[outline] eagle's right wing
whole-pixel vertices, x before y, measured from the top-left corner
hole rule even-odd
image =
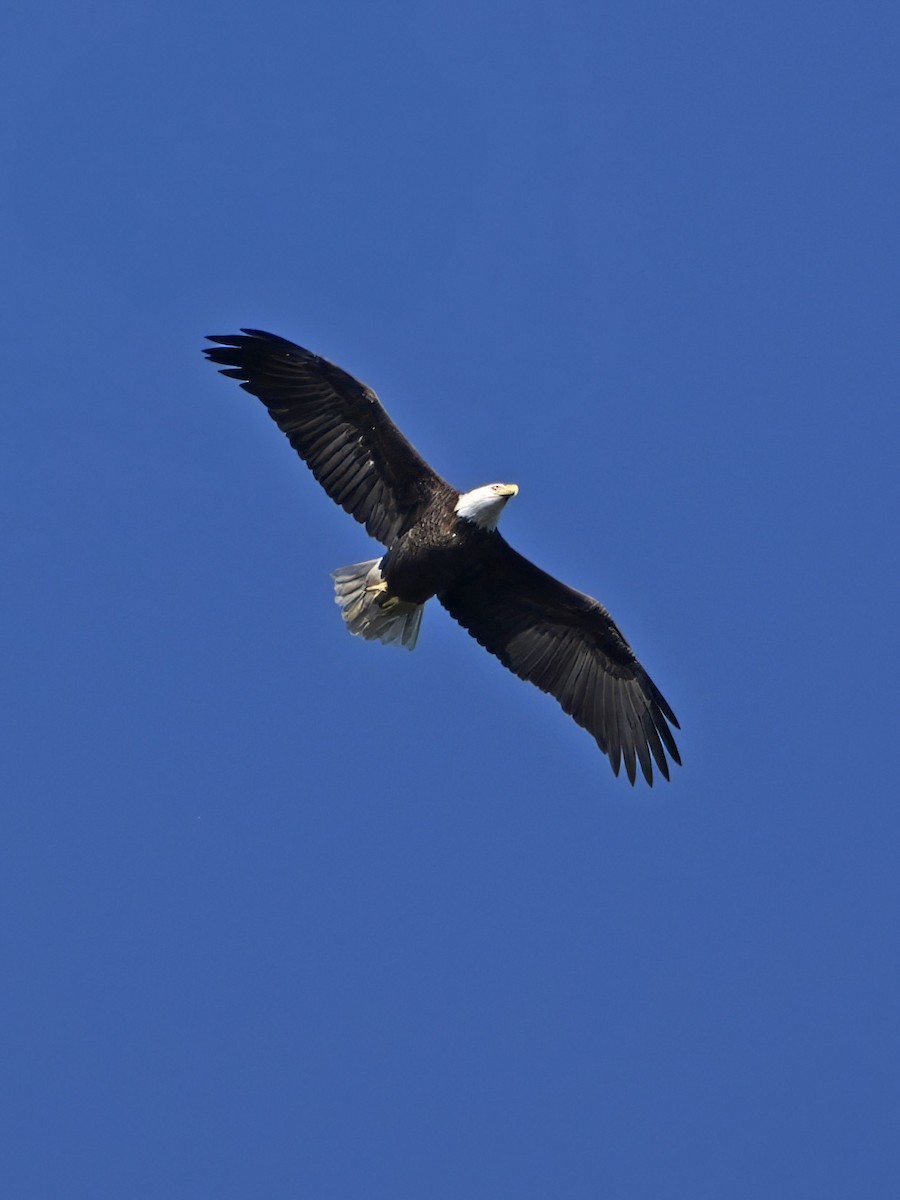
[[[203,350],[209,360],[222,366],[222,374],[239,380],[243,389],[256,396],[331,497],[366,527],[371,536],[388,547],[415,519],[436,488],[450,487],[436,474],[392,422],[373,391],[337,366],[276,335],[246,328],[238,335],[209,337],[217,346]]]

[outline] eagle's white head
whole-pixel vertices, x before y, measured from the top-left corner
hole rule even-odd
[[[475,524],[485,530],[495,530],[501,514],[508,500],[518,493],[517,484],[493,483],[472,490],[460,495],[454,510],[458,516]]]

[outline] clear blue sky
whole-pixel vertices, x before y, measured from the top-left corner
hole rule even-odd
[[[898,695],[898,10],[895,3],[367,3],[161,3],[19,6],[5,18],[2,59],[4,405],[0,865],[3,1194],[17,1200],[572,1198],[576,1200],[819,1200],[900,1195]],[[418,449],[458,487],[511,478],[522,490],[503,518],[505,536],[544,567],[605,602],[682,720],[683,767],[668,786],[630,788],[552,701],[508,675],[438,608],[429,608],[414,655],[348,638],[332,600],[330,569],[378,553],[363,531],[327,499],[258,405],[201,360],[203,334],[267,327],[327,355],[371,384]]]

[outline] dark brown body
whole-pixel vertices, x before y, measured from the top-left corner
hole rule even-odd
[[[479,528],[475,523],[459,519],[453,509],[460,495],[447,485],[446,490],[433,501],[417,523],[398,537],[382,559],[381,570],[391,594],[409,603],[421,604],[477,573],[496,552],[497,533]]]

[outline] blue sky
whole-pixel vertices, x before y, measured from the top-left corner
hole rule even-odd
[[[2,105],[6,434],[0,447],[4,519],[1,887],[4,1192],[17,1197],[575,1198],[893,1197],[899,1188],[897,707],[898,10],[888,3],[340,4],[161,3],[19,6],[5,19]],[[508,675],[438,608],[429,607],[414,655],[348,638],[331,599],[330,569],[378,553],[362,529],[331,504],[255,402],[201,360],[201,338],[247,325],[272,329],[333,359],[374,387],[419,451],[460,488],[510,478],[521,486],[502,527],[518,550],[607,605],[681,719],[683,764],[670,785],[631,788],[550,700]]]

